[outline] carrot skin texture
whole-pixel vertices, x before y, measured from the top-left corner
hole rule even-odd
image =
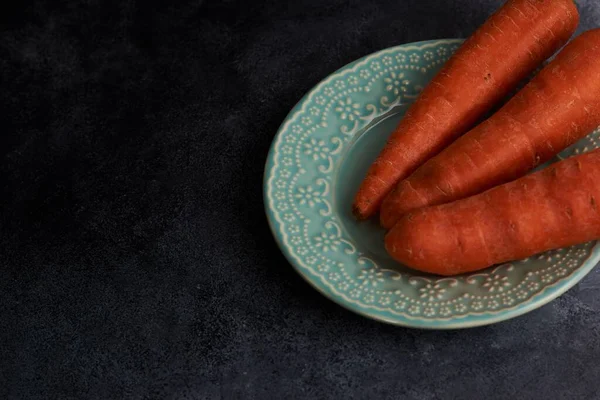
[[[600,239],[600,149],[564,160],[537,172],[471,197],[442,205],[426,207],[404,215],[386,236],[385,245],[388,252],[395,260],[420,271],[447,276],[476,271],[492,265],[524,258],[549,250]]]
[[[424,206],[442,204],[479,193],[494,186],[518,178],[539,164],[549,160],[559,152],[583,137],[600,125],[600,28],[583,33],[570,43],[523,89],[494,115],[461,137],[440,153],[426,162],[410,176],[399,184],[385,199],[381,208],[380,221],[383,227],[390,228],[405,213]]]
[[[353,212],[358,219],[367,219],[377,212],[385,196],[391,191],[398,181],[405,178],[424,162],[440,151],[468,129],[548,57],[566,43],[578,25],[579,15],[572,0],[541,1],[537,0],[509,0],[478,29],[454,54],[415,101],[390,137],[385,147],[370,168],[354,199]]]

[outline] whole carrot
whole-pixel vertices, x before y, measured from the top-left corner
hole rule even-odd
[[[385,237],[386,249],[394,259],[417,270],[442,275],[452,275],[474,271],[499,263],[521,259],[545,251],[600,239],[600,149],[589,153],[568,159],[552,165],[545,169],[477,195],[451,203],[423,208],[405,215]]]
[[[415,101],[388,140],[387,144],[369,170],[354,199],[353,212],[358,219],[367,219],[377,212],[384,198],[400,179],[404,179],[420,165],[445,147],[466,131],[522,80],[566,42],[574,32],[579,20],[578,12],[572,0],[509,0],[462,45]]]
[[[457,140],[440,153],[422,165],[407,179],[399,183],[394,191],[387,196],[382,206],[380,216],[382,225],[389,229],[402,214],[420,207],[445,203],[481,192],[496,185],[518,178],[539,164],[544,162],[600,125],[600,29],[584,32],[570,43],[521,91],[494,115]]]

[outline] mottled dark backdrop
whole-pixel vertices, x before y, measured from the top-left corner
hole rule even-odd
[[[347,63],[379,49],[411,41],[466,36],[502,2],[498,0],[345,0],[179,1],[171,2],[86,0],[55,2],[16,2],[1,12],[0,50],[0,399],[136,398],[167,399],[293,398],[522,399],[596,399],[600,397],[600,271],[595,271],[563,297],[529,315],[495,326],[457,332],[423,332],[384,325],[349,313],[315,292],[288,265],[269,234],[262,207],[262,172],[268,148],[278,126],[297,100],[322,78]],[[583,29],[600,25],[600,7],[596,0],[579,0]]]

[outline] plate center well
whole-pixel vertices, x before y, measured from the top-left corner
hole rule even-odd
[[[335,206],[333,208],[337,211],[339,219],[343,228],[361,253],[372,259],[382,268],[393,269],[402,272],[416,272],[399,264],[388,255],[383,244],[385,230],[380,227],[378,220],[378,215],[366,221],[359,221],[354,218],[351,211],[353,199],[357,190],[369,167],[384,146],[388,137],[400,121],[409,105],[401,105],[378,118],[358,132],[338,164],[334,175],[333,190]]]

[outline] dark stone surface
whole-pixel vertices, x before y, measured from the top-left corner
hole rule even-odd
[[[600,271],[593,271],[581,284],[553,303],[521,318],[493,326],[464,331],[432,332],[403,329],[374,322],[345,311],[310,288],[284,260],[269,233],[262,206],[262,171],[268,147],[281,121],[299,98],[326,75],[354,59],[389,46],[426,39],[467,36],[501,1],[410,0],[192,1],[163,2],[86,0],[63,2],[17,2],[0,14],[0,120],[1,182],[0,259],[0,399],[140,398],[164,399],[273,398],[542,399],[600,399]],[[579,1],[583,30],[600,24],[600,7],[596,0]]]

